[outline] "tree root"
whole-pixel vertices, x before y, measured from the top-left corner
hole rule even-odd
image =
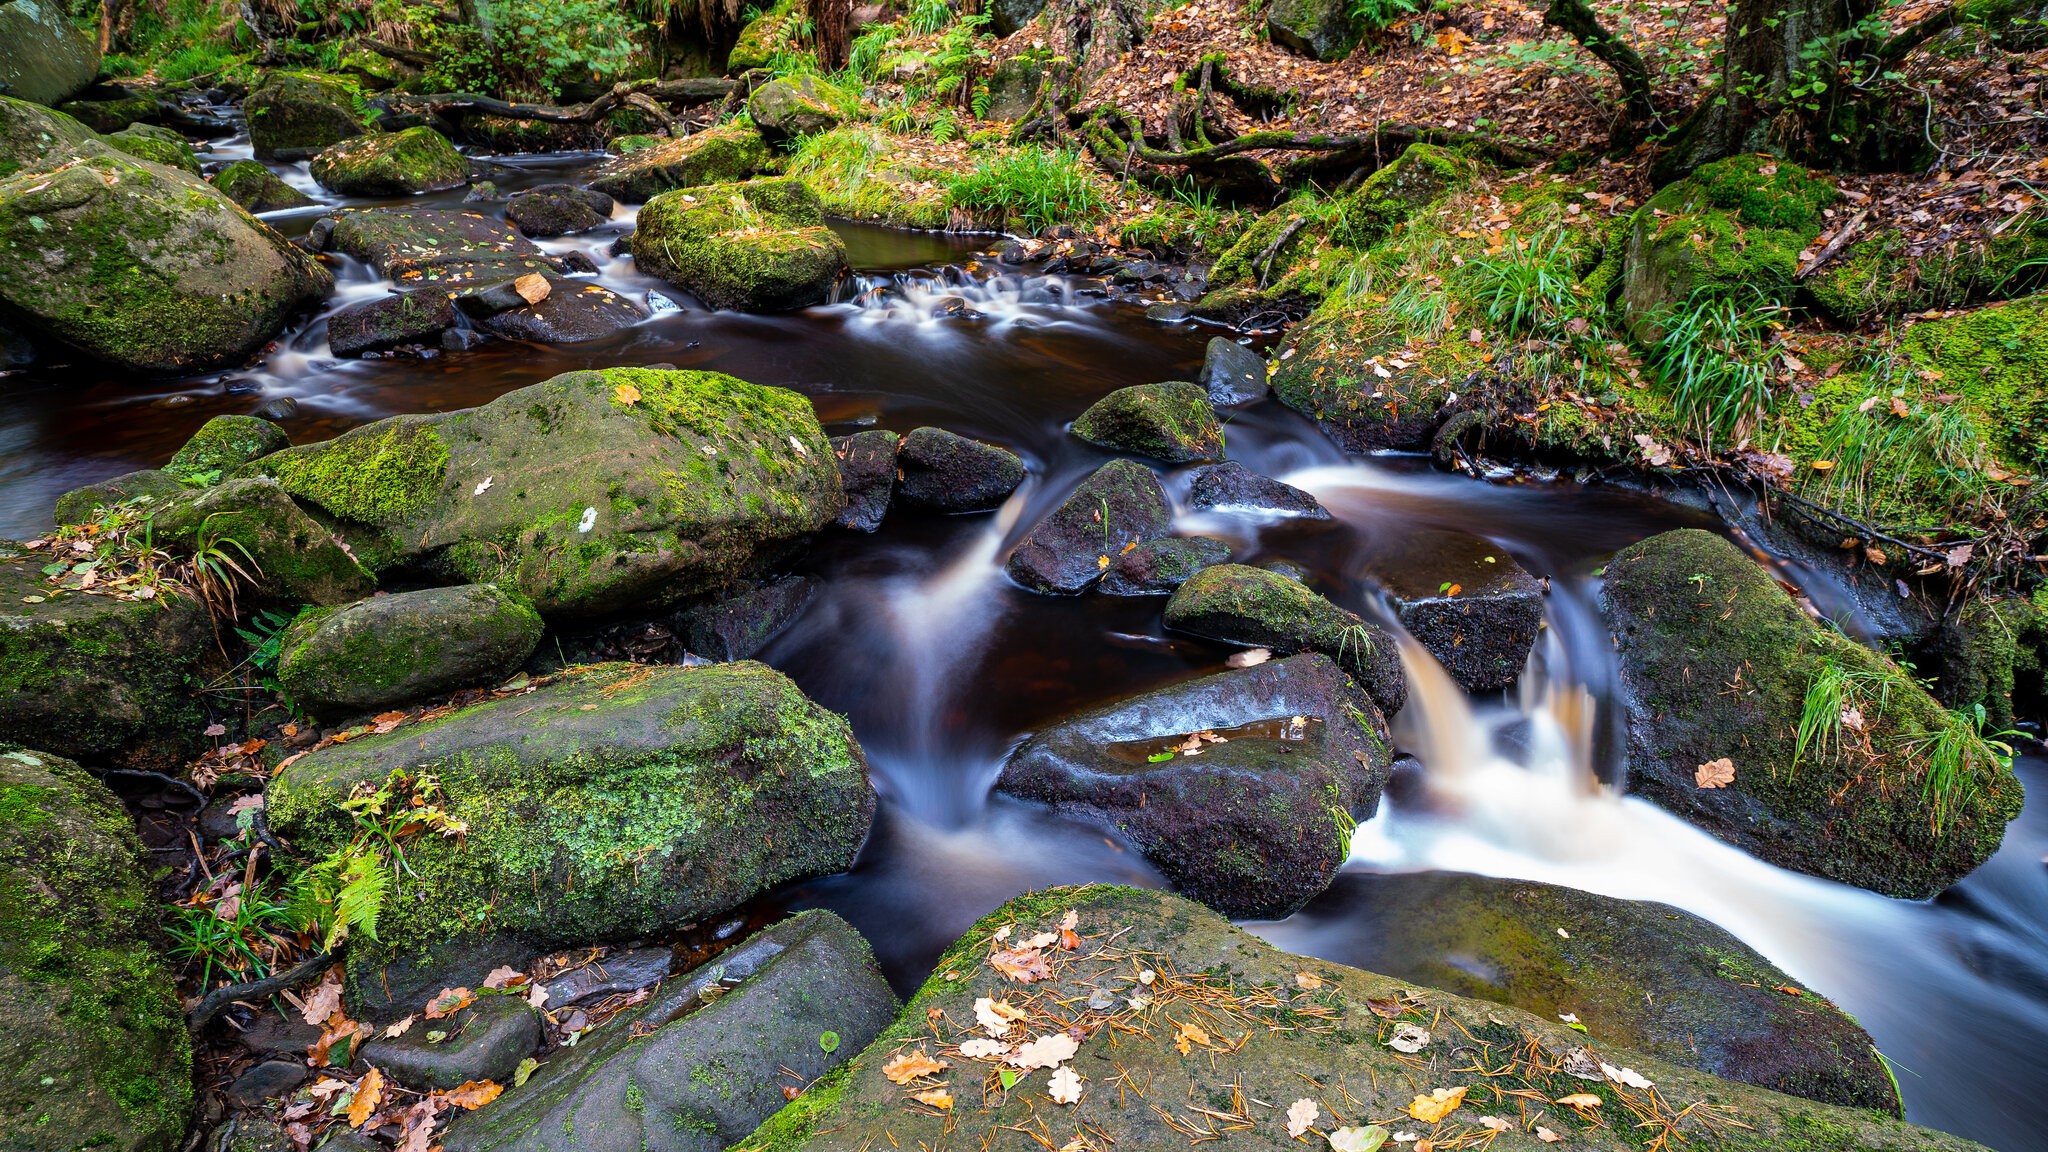
[[[657,102],[682,104],[699,103],[728,98],[740,86],[737,81],[720,79],[681,79],[677,80],[643,80],[616,84],[610,91],[586,103],[568,106],[555,106],[507,102],[471,93],[440,93],[402,98],[403,105],[441,116],[488,115],[512,119],[567,124],[591,124],[622,107],[633,107],[645,111]],[[661,118],[673,123],[664,110]]]
[[[184,1019],[191,1032],[199,1032],[223,1011],[237,1001],[265,998],[304,982],[324,972],[337,961],[338,955],[331,952],[322,952],[280,973],[248,983],[231,985],[208,992],[187,1008]]]
[[[1613,71],[1623,90],[1627,118],[1632,131],[1639,132],[1651,125],[1658,115],[1649,71],[1641,56],[1629,45],[1603,26],[1586,0],[1551,0],[1542,22],[1564,31]]]

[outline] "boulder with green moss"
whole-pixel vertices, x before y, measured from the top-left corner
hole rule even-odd
[[[95,85],[77,98],[64,102],[56,108],[99,133],[113,133],[137,123],[155,120],[161,116],[163,109],[161,89],[141,83],[126,84],[110,83]]]
[[[1991,856],[2021,804],[2020,783],[1965,716],[1940,707],[1900,666],[1808,618],[1765,570],[1724,538],[1703,531],[1678,529],[1622,549],[1607,566],[1602,605],[1618,644],[1630,731],[1630,789],[1767,862],[1903,898],[1924,900],[1966,875]]]
[[[191,488],[179,478],[163,470],[148,469],[123,474],[101,482],[68,491],[59,497],[54,507],[54,520],[59,526],[92,523],[103,509],[131,501],[146,499],[154,502],[188,494]]]
[[[626,203],[643,203],[671,189],[744,181],[770,164],[771,152],[758,131],[741,124],[729,124],[680,138],[654,140],[649,146],[625,150],[605,162],[590,179],[589,187]]]
[[[1200,569],[1179,586],[1165,608],[1164,621],[1169,628],[1232,643],[1267,648],[1280,653],[1311,651],[1328,655],[1363,682],[1375,703],[1386,713],[1396,713],[1407,700],[1397,645],[1386,631],[1341,608],[1285,574],[1241,564],[1221,564]]]
[[[252,465],[333,523],[373,571],[403,566],[451,583],[497,583],[524,596],[549,618],[600,615],[629,608],[656,607],[720,587],[784,555],[835,518],[843,501],[835,458],[806,397],[709,372],[618,368],[568,373],[512,392],[478,408],[442,414],[397,416],[365,425],[330,441],[287,449]]]
[[[1015,582],[1036,593],[1056,595],[1075,594],[1092,584],[1126,548],[1167,534],[1172,512],[1162,484],[1149,468],[1130,460],[1118,459],[1104,464],[1082,482],[1056,509],[1028,530],[1011,551],[1005,570]]]
[[[332,277],[322,266],[198,178],[108,150],[48,176],[22,172],[0,183],[0,301],[75,347],[119,367],[172,373],[241,362],[274,337],[293,313],[313,305],[332,290]]]
[[[854,102],[827,82],[809,74],[770,81],[755,89],[749,97],[747,106],[750,117],[766,139],[782,142],[831,130],[846,118]]]
[[[207,721],[196,695],[212,668],[212,635],[207,610],[189,594],[167,590],[153,598],[136,600],[52,588],[42,572],[51,555],[0,542],[0,740],[25,741],[92,764],[177,771],[197,748]]]
[[[1381,713],[1354,680],[1323,655],[1305,654],[1168,686],[1062,721],[1034,735],[1006,762],[996,787],[1009,794],[1049,805],[1063,815],[1106,824],[1128,837],[1177,890],[1237,919],[1287,917],[1328,886],[1347,857],[1350,828],[1375,812],[1393,757]],[[1222,739],[1206,744],[1196,733],[1209,733]]]
[[[442,697],[459,688],[492,686],[511,676],[533,652],[544,630],[540,617],[529,606],[494,585],[476,584],[376,596],[329,611],[304,612],[284,633],[277,664],[279,682],[294,702],[322,718],[374,712],[396,705]]]
[[[1854,1020],[1726,931],[1691,913],[1660,903],[1617,899],[1549,884],[1445,872],[1395,874],[1350,873],[1338,879],[1326,900],[1347,912],[1345,958],[1374,971],[1464,996],[1507,1004],[1549,1020],[1572,1015],[1600,1042],[1621,1044],[1688,1068],[1829,1104],[1900,1114],[1898,1091],[1868,1035]]]
[[[1630,235],[1623,284],[1623,306],[1630,335],[1648,345],[1662,338],[1664,313],[1708,297],[1763,304],[1794,304],[1800,253],[1817,239],[1825,219],[1821,213],[1841,196],[1830,179],[1768,156],[1738,156],[1701,166],[1690,176],[1664,187],[1637,211]]]
[[[744,662],[705,667],[603,665],[569,674],[528,692],[480,703],[444,717],[313,751],[276,775],[267,794],[272,827],[304,850],[323,854],[355,835],[354,821],[340,806],[360,784],[381,785],[395,772],[430,772],[439,780],[448,814],[468,827],[462,838],[417,838],[406,847],[407,874],[379,921],[376,944],[358,940],[348,959],[349,986],[356,1003],[393,1003],[403,1015],[442,978],[475,979],[463,967],[494,955],[487,941],[543,948],[654,936],[733,908],[783,882],[844,871],[867,834],[876,804],[863,757],[844,719],[812,703],[786,677],[761,664]]]
[[[1117,556],[1105,572],[1100,587],[1103,593],[1118,596],[1169,595],[1200,569],[1230,562],[1232,551],[1227,542],[1212,536],[1158,538],[1143,542]]]
[[[334,215],[330,229],[316,222],[313,235],[321,239],[320,248],[340,252],[365,262],[404,291],[429,287],[464,289],[505,283],[532,272],[557,277],[573,271],[568,262],[545,252],[501,219],[458,209],[416,208],[386,208],[346,211]]]
[[[694,971],[657,988],[646,1003],[626,1010],[571,1049],[563,1049],[493,1105],[453,1122],[441,1144],[449,1152],[584,1152],[594,1145],[657,1152],[725,1152],[786,1103],[781,1076],[795,1077],[791,1087],[816,1081],[874,1039],[893,1019],[900,1006],[859,933],[833,913],[814,909],[769,927]]]
[[[255,460],[290,446],[290,437],[276,424],[258,417],[242,415],[224,415],[210,419],[174,453],[164,470],[183,481],[194,483],[210,483]]]
[[[1956,308],[1985,301],[2018,297],[2048,286],[2048,216],[2016,217],[1993,236],[1968,237],[1914,256],[1902,234],[1890,231],[1853,243],[1804,282],[1818,310],[1833,320],[1853,325],[1919,311]]]
[[[773,5],[745,25],[728,53],[726,64],[726,73],[736,76],[753,69],[768,67],[776,55],[798,48],[805,18],[803,6],[795,0],[777,0]]]
[[[1218,459],[1223,455],[1223,431],[1204,389],[1192,383],[1173,381],[1119,388],[1094,403],[1073,422],[1070,429],[1076,437],[1101,446],[1170,463],[1181,463]]]
[[[105,146],[93,130],[67,114],[26,101],[0,94],[0,179],[24,169],[34,171],[54,167],[84,155],[105,150]]]
[[[6,44],[8,50],[0,55],[0,88],[15,98],[48,106],[55,106],[90,86],[99,70],[101,55],[95,40],[73,22],[64,5],[56,0],[12,0],[0,5],[0,44]]]
[[[67,1152],[87,1148],[118,1152],[172,1152],[182,1144],[193,1099],[191,1046],[171,972],[161,956],[156,897],[145,879],[146,858],[124,807],[106,788],[70,760],[15,744],[0,743],[0,1010],[8,1024],[0,1037],[0,1125],[7,1148],[21,1152]]]
[[[259,161],[248,159],[230,164],[212,177],[212,184],[226,196],[252,213],[276,211],[313,206],[315,201],[285,182]]]
[[[144,124],[132,124],[122,130],[102,137],[107,144],[132,156],[185,171],[195,176],[201,175],[201,168],[196,154],[184,137],[170,129]]]
[[[371,593],[376,582],[331,531],[295,503],[274,480],[267,477],[242,477],[160,501],[151,517],[156,542],[185,551],[207,550],[245,571],[247,582],[257,595],[288,604],[340,605]]]
[[[659,195],[642,207],[631,246],[639,270],[687,289],[712,308],[760,312],[782,311],[820,303],[848,266],[845,245],[825,223],[817,195],[798,179],[771,179],[676,190]]]
[[[1266,10],[1266,31],[1272,43],[1311,59],[1328,62],[1343,59],[1356,48],[1365,30],[1363,22],[1353,16],[1349,0],[1275,0]]]
[[[1275,1151],[1302,1147],[1287,1131],[1289,1109],[1307,1100],[1319,1143],[1336,1134],[1344,1147],[1408,1147],[1396,1134],[1508,1152],[1563,1148],[1626,1152],[1661,1136],[1667,1145],[1731,1152],[1966,1150],[1980,1145],[1864,1110],[1817,1103],[1726,1080],[1573,1031],[1553,1019],[1278,950],[1197,904],[1170,894],[1106,886],[1049,889],[1016,898],[981,920],[947,952],[892,1027],[845,1067],[815,1084],[735,1148],[753,1152],[846,1152],[868,1148],[1004,1147],[1020,1127],[1057,1148],[1073,1140],[1126,1152],[1185,1149],[1192,1133],[1227,1133],[1230,1146]],[[1021,985],[993,968],[990,955],[1043,932],[1058,933],[1071,912],[1076,948],[1044,950],[1049,977]],[[1022,1014],[991,1047],[973,1006],[1000,999]],[[909,1085],[890,1079],[892,1058],[920,1051],[943,1065]],[[1055,1059],[1071,1077],[1072,1105],[1050,1100]],[[951,1109],[916,1108],[911,1094],[946,1087]],[[1579,1093],[1599,1099],[1581,1111],[1547,1102]],[[1440,1108],[1435,1123],[1412,1118]]]
[[[267,74],[248,94],[244,106],[251,143],[257,160],[294,160],[306,158],[335,143],[365,134],[372,129],[359,90],[352,80],[306,72],[278,71]]]
[[[342,195],[370,197],[411,195],[460,187],[468,182],[468,163],[448,140],[430,127],[420,126],[393,133],[379,133],[341,141],[320,151],[311,161],[310,174],[321,186]]]

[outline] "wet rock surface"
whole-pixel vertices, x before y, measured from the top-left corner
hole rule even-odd
[[[933,511],[953,513],[984,511],[1000,506],[1025,479],[1026,467],[1021,457],[1006,448],[956,435],[943,429],[923,427],[912,430],[904,439],[894,458],[901,475],[900,496],[908,503]]]
[[[278,679],[297,704],[317,715],[332,717],[377,711],[394,705],[443,696],[458,688],[495,685],[520,667],[538,644],[543,628],[537,613],[494,585],[467,585],[376,596],[335,609],[303,612],[283,634],[277,664]]]
[[[896,433],[884,430],[871,430],[832,439],[833,450],[838,460],[846,505],[835,522],[841,527],[863,532],[872,532],[878,529],[887,512],[896,481],[899,438]]]
[[[613,198],[603,192],[561,184],[548,184],[513,195],[506,203],[506,217],[525,235],[531,237],[551,237],[583,232],[601,226],[609,221],[614,204]]]
[[[1146,467],[1129,460],[1113,460],[1084,480],[1066,500],[1027,532],[1011,552],[1005,568],[1011,578],[1027,589],[1044,594],[1074,594],[1096,581],[1125,547],[1164,535],[1170,524],[1170,508],[1160,480]]]
[[[818,588],[817,581],[793,575],[677,613],[676,630],[691,652],[716,661],[746,660],[758,653],[805,609]]]
[[[1330,519],[1330,514],[1312,495],[1302,490],[1253,472],[1232,460],[1196,469],[1190,474],[1189,507],[1194,510],[1244,511],[1321,520]]]
[[[384,298],[351,305],[328,317],[329,347],[336,356],[353,357],[403,346],[438,342],[440,333],[459,324],[454,304],[446,292],[428,289],[410,293],[396,293]]]
[[[1122,596],[1168,595],[1200,569],[1230,562],[1232,552],[1228,543],[1211,537],[1176,537],[1148,540],[1120,553],[1105,573],[1099,589],[1106,594]]]
[[[1337,606],[1288,575],[1239,564],[1223,564],[1202,569],[1182,584],[1165,607],[1165,624],[1170,628],[1229,642],[1272,649],[1277,652],[1321,651],[1358,676],[1377,705],[1386,713],[1397,713],[1406,700],[1406,688],[1395,641],[1384,630]]]
[[[1073,434],[1083,440],[1118,451],[1174,463],[1216,459],[1224,454],[1221,428],[1201,386],[1177,381],[1117,389],[1090,406],[1072,425]]]
[[[361,1059],[400,1083],[416,1089],[450,1090],[471,1082],[510,1083],[521,1062],[537,1050],[544,1035],[538,1015],[519,995],[485,995],[445,1019],[417,1021],[397,1038],[376,1038],[362,1046]]]
[[[1232,406],[1254,402],[1268,394],[1267,363],[1261,355],[1231,339],[1216,336],[1209,341],[1198,382],[1204,387],[1212,404],[1219,407]]]

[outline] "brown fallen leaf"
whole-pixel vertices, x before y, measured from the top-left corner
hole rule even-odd
[[[1323,986],[1324,982],[1320,976],[1306,971],[1296,972],[1294,979],[1297,987],[1303,991],[1312,992],[1320,990]]]
[[[886,1078],[897,1085],[904,1085],[918,1079],[932,1075],[950,1066],[948,1062],[932,1058],[921,1047],[910,1052],[900,1053],[884,1064],[883,1071]]]
[[[950,1111],[953,1106],[953,1099],[949,1091],[945,1087],[913,1094],[913,1098],[919,1102],[940,1111]]]
[[[990,965],[1005,976],[1022,983],[1027,983],[1050,978],[1052,974],[1042,954],[1035,948],[1021,948],[994,952],[989,959]]]
[[[1731,785],[1735,779],[1735,768],[1730,758],[1724,757],[1697,765],[1695,776],[1696,786],[1702,789],[1719,789]]]
[[[630,384],[621,384],[615,389],[614,394],[616,400],[620,405],[630,406],[638,402],[641,398],[641,394],[637,387]]]
[[[403,1035],[410,1029],[417,1019],[417,1015],[408,1015],[384,1029],[382,1034],[384,1038],[395,1038]]]
[[[331,1017],[328,1025],[308,1051],[308,1063],[315,1067],[326,1066],[334,1062],[331,1058],[334,1046],[357,1035],[362,1026],[356,1022],[349,1020],[337,1012]],[[352,1054],[352,1043],[347,1050]]]
[[[1590,1093],[1574,1093],[1554,1100],[1553,1103],[1579,1110],[1593,1109],[1601,1106],[1604,1102],[1600,1096]]]
[[[322,1025],[341,1008],[342,981],[337,969],[330,968],[303,1003],[302,1018],[306,1024]]]
[[[483,984],[484,988],[494,990],[524,985],[528,978],[522,973],[508,966],[501,966],[489,972]]]
[[[425,1009],[424,1014],[427,1019],[434,1020],[445,1018],[473,1002],[475,997],[467,987],[459,988],[444,988],[431,999]]]
[[[1553,1143],[1561,1141],[1563,1137],[1549,1128],[1539,1125],[1535,1130],[1536,1137],[1541,1141],[1547,1143]]]
[[[1375,998],[1367,1000],[1367,1005],[1374,1015],[1387,1019],[1394,1019],[1400,1017],[1406,1008],[1401,1000],[1393,998]]]
[[[382,1100],[384,1081],[382,1072],[373,1066],[359,1081],[346,1114],[347,1121],[351,1127],[360,1128],[369,1118]]]
[[[504,1091],[502,1086],[489,1080],[467,1082],[447,1092],[437,1094],[441,1100],[466,1110],[473,1111],[495,1100]]]
[[[395,1152],[427,1152],[431,1146],[439,1105],[433,1096],[423,1099],[404,1112],[403,1130]]]
[[[1211,1041],[1206,1031],[1191,1022],[1179,1024],[1176,1035],[1175,1047],[1182,1056],[1189,1054],[1193,1045],[1207,1046]]]

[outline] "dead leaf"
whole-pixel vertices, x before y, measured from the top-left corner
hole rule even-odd
[[[983,996],[975,1001],[974,1010],[978,1024],[991,1035],[998,1038],[1006,1036],[1015,1023],[1023,1021],[1026,1017],[1025,1012],[1012,1006],[1005,1000],[994,1000]]]
[[[915,1080],[932,1075],[950,1066],[948,1062],[932,1058],[921,1047],[913,1051],[899,1054],[883,1065],[883,1071],[886,1078],[899,1085],[907,1084]]]
[[[1054,1068],[1072,1057],[1078,1050],[1079,1044],[1075,1038],[1064,1032],[1056,1032],[1038,1038],[1021,1045],[1016,1053],[1007,1058],[1006,1063],[1022,1069]]]
[[[1505,1132],[1512,1128],[1512,1123],[1499,1117],[1487,1116],[1478,1117],[1478,1123],[1482,1126],[1496,1132]]]
[[[913,1099],[921,1103],[940,1111],[950,1111],[953,1106],[953,1098],[948,1090],[944,1088],[939,1088],[913,1094]]]
[[[1322,989],[1324,983],[1321,977],[1311,972],[1302,971],[1296,973],[1294,978],[1297,988],[1303,991],[1312,992]]]
[[[1425,1029],[1414,1024],[1403,1024],[1395,1030],[1393,1034],[1386,1042],[1389,1047],[1402,1053],[1413,1054],[1419,1052],[1431,1042],[1431,1034]]]
[[[325,1066],[331,1063],[331,1053],[334,1046],[356,1035],[361,1029],[361,1025],[344,1017],[337,1011],[330,1019],[329,1024],[308,1051],[308,1062],[315,1067]]]
[[[1285,1128],[1290,1137],[1299,1138],[1320,1119],[1319,1106],[1315,1101],[1307,1098],[1299,1098],[1291,1104],[1286,1113]]]
[[[396,1152],[427,1152],[431,1145],[438,1108],[435,1099],[429,1095],[405,1111],[403,1133],[396,1147]]]
[[[1070,1067],[1060,1067],[1052,1073],[1048,1083],[1048,1091],[1053,1101],[1058,1104],[1069,1105],[1077,1103],[1082,1094],[1082,1080]]]
[[[1539,1125],[1535,1130],[1536,1137],[1541,1141],[1547,1143],[1553,1143],[1561,1141],[1563,1137],[1549,1128]]]
[[[1435,1088],[1427,1095],[1417,1095],[1406,1109],[1407,1113],[1416,1120],[1426,1123],[1438,1123],[1460,1106],[1467,1092],[1467,1087],[1459,1086],[1451,1088]]]
[[[1392,998],[1374,998],[1367,1001],[1367,1006],[1375,1015],[1388,1019],[1393,1019],[1402,1015],[1405,1009],[1402,1001]]]
[[[1368,1125],[1363,1127],[1347,1127],[1334,1130],[1328,1133],[1325,1138],[1333,1152],[1374,1152],[1385,1144],[1389,1134],[1387,1130],[1376,1125]]]
[[[999,972],[1015,981],[1027,983],[1051,978],[1052,974],[1042,954],[1035,948],[1026,947],[992,953],[988,963]]]
[[[1600,1096],[1590,1093],[1574,1093],[1555,1099],[1553,1103],[1579,1110],[1598,1108],[1604,1103]]]
[[[547,278],[539,273],[529,273],[517,278],[513,284],[514,291],[530,305],[542,302],[550,296],[551,286]]]
[[[338,970],[330,968],[320,982],[306,998],[303,1005],[302,1018],[306,1024],[321,1025],[341,1009],[342,983]]]
[[[1702,789],[1719,789],[1731,785],[1735,779],[1735,769],[1731,758],[1724,757],[1697,765],[1695,776],[1696,786]]]
[[[424,1014],[427,1019],[432,1020],[446,1018],[474,1001],[474,995],[467,987],[459,988],[444,988],[431,999],[425,1009]]]
[[[495,1100],[504,1091],[502,1086],[489,1080],[467,1082],[445,1093],[437,1094],[441,1100],[469,1111],[473,1111]]]
[[[346,1115],[349,1125],[359,1129],[376,1109],[382,1098],[384,1081],[382,1072],[373,1066],[358,1083]]]
[[[1009,1050],[1009,1046],[1001,1041],[977,1036],[963,1042],[958,1047],[963,1056],[974,1059],[991,1059],[1001,1056]]]
[[[1261,647],[1242,650],[1229,655],[1226,660],[1227,666],[1234,668],[1244,668],[1263,664],[1272,658],[1271,649]]]
[[[1625,1086],[1642,1090],[1647,1090],[1655,1087],[1654,1083],[1643,1076],[1632,1068],[1626,1067],[1617,1068],[1603,1062],[1600,1066],[1601,1071],[1608,1079]]]
[[[409,1015],[387,1027],[382,1034],[385,1038],[396,1038],[405,1034],[412,1026],[417,1019],[417,1015]]]
[[[614,396],[617,402],[626,406],[631,406],[637,403],[641,398],[641,391],[631,384],[621,384],[614,389]]]
[[[1193,1045],[1207,1046],[1211,1041],[1205,1030],[1190,1022],[1179,1024],[1176,1035],[1175,1045],[1180,1054],[1184,1056],[1189,1054]]]
[[[522,985],[528,980],[524,974],[508,966],[501,966],[489,972],[483,984],[483,988],[495,990]]]

